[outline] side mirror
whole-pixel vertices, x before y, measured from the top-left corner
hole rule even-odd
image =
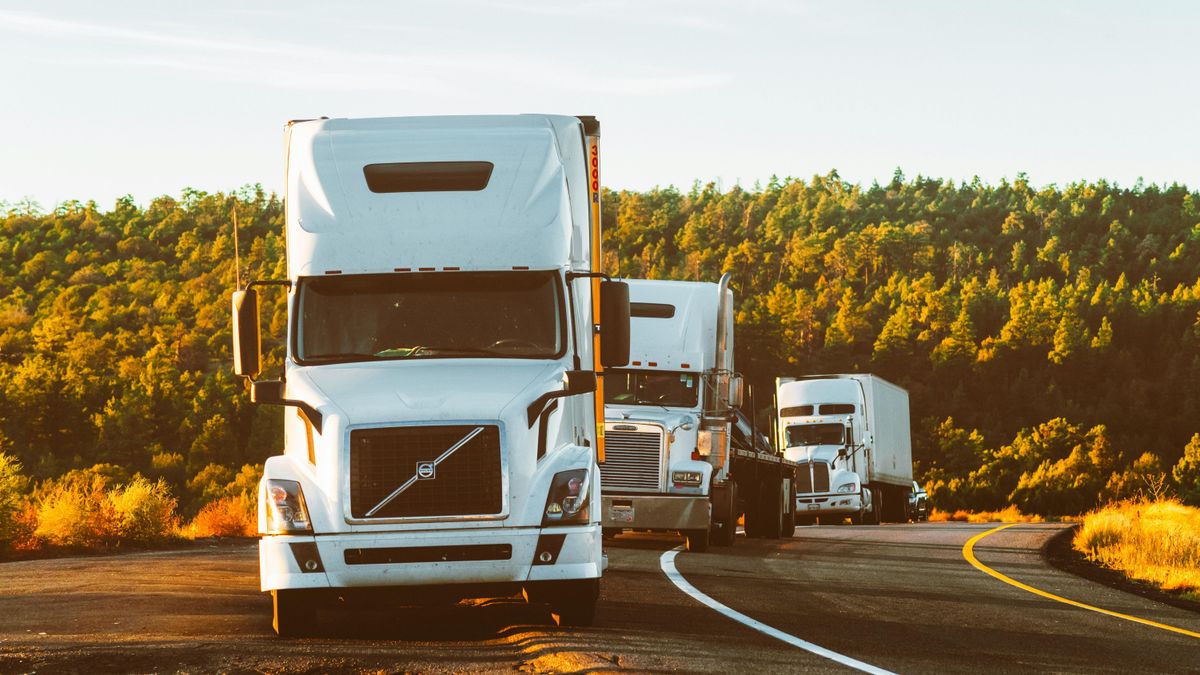
[[[284,397],[284,383],[280,380],[264,380],[251,382],[250,397],[251,403],[271,405],[283,405],[285,400]]]
[[[565,372],[565,395],[569,396],[588,393],[595,392],[597,388],[597,380],[595,371],[585,370],[569,370]]]
[[[743,402],[743,393],[744,387],[742,375],[735,375],[730,378],[729,385],[729,404],[731,407],[740,408]]]
[[[853,428],[847,424],[846,431],[846,445],[851,448],[854,444],[854,437]]]
[[[604,368],[628,365],[630,350],[630,311],[628,286],[625,282],[605,281],[600,283],[601,364]]]
[[[257,293],[253,288],[234,292],[232,296],[233,323],[232,330],[234,371],[235,375],[250,378],[257,376],[261,369],[261,345]]]
[[[849,456],[846,448],[843,447],[838,449],[838,457],[843,459]]]

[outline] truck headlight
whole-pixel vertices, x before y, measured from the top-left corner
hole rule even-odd
[[[585,523],[589,521],[588,499],[590,484],[590,471],[586,469],[575,469],[555,474],[548,494],[542,524],[543,526],[568,523]]]
[[[852,482],[853,483],[848,483],[839,485],[836,491],[839,493],[853,493],[857,491],[857,484]]]
[[[313,531],[302,490],[298,482],[289,480],[267,479],[265,492],[266,506],[267,534],[286,534],[309,533]]]
[[[671,474],[672,483],[676,485],[691,486],[700,486],[703,480],[703,473],[696,471],[676,471]]]

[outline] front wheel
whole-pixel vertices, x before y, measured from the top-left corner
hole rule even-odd
[[[316,606],[309,591],[298,589],[281,589],[271,591],[273,606],[273,628],[279,637],[284,638],[301,637],[311,635],[315,632],[316,624]]]
[[[710,540],[710,530],[706,528],[704,529],[687,530],[683,532],[687,551],[701,553],[708,551]]]
[[[599,578],[558,583],[549,598],[550,610],[561,627],[585,627],[593,625],[599,596]]]

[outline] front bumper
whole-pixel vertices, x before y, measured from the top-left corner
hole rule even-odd
[[[665,530],[709,529],[712,507],[708,496],[628,495],[602,495],[602,525],[606,528],[625,528]]]
[[[798,495],[796,501],[796,516],[801,517],[808,515],[856,515],[862,510],[862,501],[861,494],[857,493],[848,494],[844,493],[827,493],[825,494],[810,494]]]
[[[261,590],[324,588],[406,587],[466,584],[497,584],[599,578],[604,568],[599,525],[541,528],[517,528],[444,531],[336,534],[315,536],[271,535],[260,538],[259,546]],[[562,540],[550,562],[536,562],[535,558],[560,535]],[[419,562],[393,562],[400,558],[415,558]]]

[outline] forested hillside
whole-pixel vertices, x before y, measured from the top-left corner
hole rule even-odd
[[[897,177],[888,185],[858,186],[831,174],[806,181],[784,180],[754,190],[702,188],[605,193],[605,272],[634,277],[715,280],[725,271],[733,272],[738,300],[738,367],[754,381],[759,405],[768,406],[774,376],[871,370],[908,388],[912,397],[916,456],[937,507],[995,508],[1012,502],[1040,514],[1073,513],[1141,489],[1174,489],[1195,499],[1200,493],[1200,334],[1200,195],[1185,188],[1094,183],[1036,189],[1022,177],[995,185]],[[19,457],[27,474],[39,479],[102,462],[168,481],[200,501],[198,473],[259,462],[279,449],[279,410],[252,408],[230,372],[229,292],[234,284],[231,212],[238,210],[243,277],[283,276],[282,204],[260,190],[244,189],[228,196],[185,191],[180,199],[161,197],[143,209],[126,199],[110,210],[72,202],[46,214],[25,206],[9,207],[0,225],[0,450]],[[273,335],[283,337],[283,304],[275,301],[263,316]]]

